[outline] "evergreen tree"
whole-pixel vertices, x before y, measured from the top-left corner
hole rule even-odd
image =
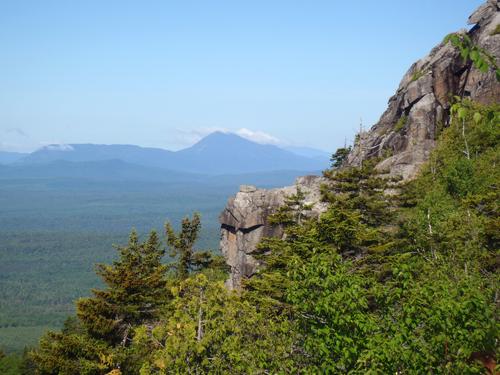
[[[190,220],[188,216],[182,220],[180,232],[177,235],[170,222],[165,222],[165,230],[167,239],[167,243],[170,249],[170,255],[177,259],[171,266],[175,268],[177,277],[181,280],[187,278],[190,272],[195,270],[199,270],[210,265],[214,261],[210,251],[198,252],[194,250],[194,244],[198,238],[201,227],[201,216],[196,212]]]
[[[43,335],[39,342],[39,347],[34,351],[30,353],[30,359],[35,363],[37,374],[49,375],[98,374],[104,374],[116,367],[116,359],[110,346],[104,341],[94,338],[87,334],[85,330],[76,319],[69,318],[66,322],[61,332],[54,332],[50,331]]]
[[[331,156],[330,160],[332,164],[331,165],[332,168],[335,169],[342,167],[347,159],[348,156],[351,151],[351,146],[347,147],[345,147],[337,149],[335,153]]]
[[[305,218],[307,217],[307,213],[312,210],[312,204],[305,204],[305,195],[298,185],[296,187],[296,193],[286,197],[283,205],[278,208],[278,210],[269,217],[269,224],[279,225],[283,227],[290,226],[296,224],[300,225]]]
[[[363,223],[373,227],[382,227],[389,224],[393,217],[391,209],[392,204],[390,196],[386,194],[387,190],[394,187],[393,185],[398,179],[383,176],[375,167],[379,159],[373,158],[365,161],[361,167],[351,167],[340,170],[331,169],[324,172],[324,176],[330,181],[322,187],[322,194],[323,200],[334,206],[340,206],[349,210],[355,210],[361,215],[360,218]]]
[[[323,197],[329,204],[328,211],[317,220],[308,220],[299,225],[294,220],[293,210],[285,205],[274,219],[276,224],[285,223],[285,239],[264,239],[257,255],[267,266],[247,282],[254,304],[272,304],[290,312],[300,338],[295,344],[299,349],[293,359],[305,373],[478,373],[495,367],[496,338],[499,332],[495,318],[498,284],[494,228],[498,225],[499,140],[500,135],[498,106],[482,107],[463,101],[452,112],[451,126],[445,129],[429,163],[418,178],[405,186],[394,184],[398,181],[383,178],[375,171],[376,159],[365,160],[363,166],[324,172],[329,181],[323,188]],[[385,192],[393,188],[402,189],[402,197],[387,196]]]
[[[152,328],[144,326],[137,330],[134,346],[137,351],[143,354],[144,362],[140,374],[243,374],[278,373],[293,369],[292,355],[293,351],[293,329],[283,317],[273,316],[252,304],[243,297],[226,289],[221,281],[211,282],[203,273],[197,273],[181,281],[174,289],[174,298],[172,308],[161,322]]]
[[[107,287],[103,290],[93,289],[94,297],[80,299],[77,303],[77,315],[87,330],[94,336],[105,340],[112,345],[119,343],[123,346],[127,346],[131,340],[132,328],[144,322],[154,320],[158,315],[159,307],[166,302],[167,295],[166,286],[166,267],[160,262],[165,253],[155,231],[151,232],[146,242],[140,243],[135,229],[130,235],[128,245],[117,248],[121,257],[111,265],[99,264],[97,270]]]
[[[283,228],[284,237],[264,239],[253,255],[266,266],[244,283],[245,290],[235,293],[227,291],[222,282],[223,274],[205,266],[215,264],[208,254],[195,252],[194,247],[200,228],[199,215],[184,219],[179,234],[167,223],[167,243],[176,259],[173,265],[177,275],[168,281],[169,290],[165,291],[165,269],[160,262],[163,252],[155,233],[143,244],[133,232],[129,244],[120,250],[120,259],[111,266],[100,266],[99,271],[108,287],[79,303],[78,315],[81,321],[69,320],[61,333],[49,333],[42,338],[39,350],[33,354],[38,373],[125,373],[157,374],[176,373],[332,373],[336,374],[397,373],[470,374],[495,372],[498,331],[497,313],[498,269],[498,231],[500,111],[498,105],[485,107],[462,100],[451,107],[451,126],[443,130],[429,162],[415,180],[404,186],[384,177],[375,169],[378,159],[368,159],[359,167],[345,167],[324,172],[329,182],[322,187],[323,199],[328,205],[327,211],[318,218],[310,217],[304,194],[298,189],[268,221]],[[388,194],[400,191],[398,198]],[[168,292],[170,303],[163,303]]]

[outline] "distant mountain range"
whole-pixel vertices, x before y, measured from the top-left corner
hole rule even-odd
[[[13,152],[0,151],[0,164],[10,164],[18,161],[24,158],[30,154]]]
[[[302,171],[296,170],[286,170],[237,174],[207,175],[188,173],[141,166],[128,163],[118,160],[109,160],[84,162],[58,161],[41,164],[32,164],[0,165],[0,181],[24,180],[25,182],[30,180],[63,181],[72,181],[76,183],[86,181],[90,183],[94,182],[99,184],[104,183],[130,182],[141,183],[149,182],[154,183],[165,183],[186,186],[191,184],[215,186],[237,186],[241,184],[251,184],[266,188],[270,188],[292,184],[297,176],[309,174],[320,174],[320,170],[315,171],[307,170]]]
[[[28,174],[52,176],[67,175],[69,169],[74,169],[73,174],[80,176],[87,174],[101,174],[103,178],[113,176],[117,177],[120,173],[130,176],[168,175],[171,179],[175,174],[175,179],[181,178],[193,179],[184,174],[218,175],[250,174],[277,171],[305,171],[316,172],[327,168],[329,155],[325,152],[307,148],[292,148],[284,149],[271,145],[264,145],[250,141],[234,134],[216,132],[209,135],[191,147],[176,152],[154,148],[147,148],[130,145],[105,145],[87,144],[49,145],[30,154],[0,152],[0,164],[5,164],[11,167],[0,169],[0,177],[6,174],[19,176]]]

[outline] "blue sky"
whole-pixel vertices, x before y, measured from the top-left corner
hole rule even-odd
[[[189,1],[91,1],[19,1],[0,1],[0,150],[29,151],[48,143],[120,143],[176,149],[188,146],[212,130],[225,129],[264,141],[309,146],[331,151],[353,138],[361,116],[366,128],[376,122],[409,66],[424,55],[448,33],[466,27],[467,17],[483,2],[478,0],[280,1]]]

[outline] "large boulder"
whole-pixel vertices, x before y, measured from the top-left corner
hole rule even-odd
[[[259,265],[256,259],[252,256],[258,244],[263,237],[279,237],[283,234],[281,228],[268,223],[268,216],[284,204],[286,197],[296,194],[298,187],[305,195],[305,203],[313,205],[310,215],[318,215],[326,209],[326,205],[320,201],[320,185],[324,178],[316,176],[306,176],[297,178],[295,185],[277,189],[265,190],[246,185],[242,186],[236,196],[229,199],[226,207],[220,216],[221,228],[221,250],[231,270],[227,284],[230,289],[240,288],[242,278],[251,277],[257,270]]]

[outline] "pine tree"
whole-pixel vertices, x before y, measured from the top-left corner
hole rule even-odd
[[[259,299],[258,303],[267,302],[284,309],[284,294],[289,282],[289,278],[287,274],[289,266],[296,257],[308,258],[314,243],[309,235],[314,226],[315,220],[310,218],[308,214],[312,210],[312,205],[305,202],[305,195],[297,185],[296,193],[285,197],[284,204],[268,218],[269,224],[282,227],[283,233],[283,238],[264,238],[258,245],[252,256],[262,262],[264,268],[251,278],[243,282],[245,288],[254,292],[252,295]],[[301,242],[303,246],[297,244]],[[304,237],[308,239],[303,241]]]
[[[115,367],[115,359],[112,348],[102,340],[97,339],[88,335],[77,319],[72,318],[68,318],[65,323],[63,329],[59,332],[48,331],[41,338],[37,349],[31,352],[25,360],[26,368],[29,371],[33,364],[37,371],[27,373],[46,374],[59,374],[63,375],[82,374],[106,374]]]
[[[298,184],[296,187],[296,193],[286,197],[283,205],[274,213],[269,218],[269,223],[275,225],[280,225],[284,227],[292,226],[296,224],[300,225],[312,208],[312,204],[305,204],[305,194]]]
[[[351,167],[338,170],[326,170],[323,175],[328,179],[328,183],[322,186],[322,199],[329,204],[329,209],[320,219],[322,238],[335,246],[345,255],[358,256],[373,252],[381,254],[391,249],[394,244],[394,236],[395,214],[397,210],[397,200],[391,195],[386,192],[397,187],[398,178],[391,178],[382,175],[374,168],[379,160],[375,158],[366,160],[361,167]]]
[[[101,338],[114,345],[118,343],[126,347],[131,339],[133,327],[156,318],[158,314],[159,307],[166,302],[167,295],[166,284],[166,267],[161,262],[164,252],[156,232],[152,230],[146,242],[140,243],[135,230],[131,232],[127,246],[117,247],[120,257],[111,265],[101,264],[97,265],[97,272],[107,286],[104,290],[93,289],[94,297],[80,299],[77,303],[77,315],[89,332],[96,337]]]
[[[201,216],[196,212],[191,220],[186,216],[182,221],[180,232],[177,235],[170,222],[165,222],[165,230],[167,239],[167,243],[170,249],[170,255],[178,259],[171,265],[176,271],[177,278],[182,280],[188,277],[190,271],[199,270],[208,266],[213,262],[212,254],[208,251],[198,252],[194,250],[194,245],[198,237],[201,227]]]
[[[291,367],[292,341],[293,329],[283,317],[273,316],[274,320],[260,308],[250,303],[239,294],[227,290],[222,281],[212,282],[202,273],[196,273],[179,282],[174,291],[173,307],[161,322],[152,329],[145,326],[138,329],[134,346],[138,352],[143,353],[144,362],[140,374],[249,374],[280,373]]]
[[[351,150],[351,146],[347,147],[345,147],[337,149],[335,153],[331,156],[330,160],[332,164],[331,165],[332,168],[336,169],[342,167],[347,159],[348,156]]]
[[[393,183],[397,182],[398,178],[390,178],[382,176],[380,172],[374,169],[379,159],[375,158],[366,160],[361,167],[351,167],[340,170],[331,169],[324,172],[324,176],[330,181],[322,187],[322,194],[323,200],[333,205],[340,205],[348,209],[354,210],[358,210],[361,215],[362,222],[368,225],[373,226],[387,225],[392,220],[390,196],[385,193],[387,189],[391,188]]]

